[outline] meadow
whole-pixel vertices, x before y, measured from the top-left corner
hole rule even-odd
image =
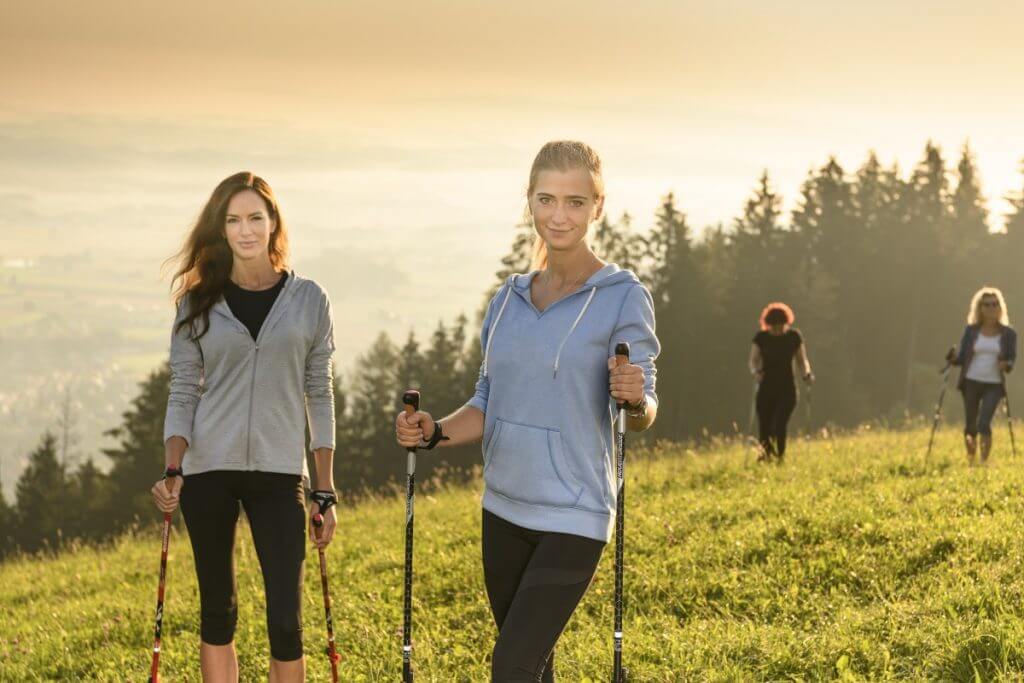
[[[719,441],[697,450],[671,444],[631,454],[628,469],[626,659],[635,681],[860,680],[1019,680],[1024,674],[1024,558],[1024,469],[1010,455],[1004,430],[998,433],[993,463],[985,468],[966,466],[955,431],[941,431],[930,460],[924,461],[927,429],[885,430],[866,427],[844,436],[793,442],[787,462],[780,466],[757,465],[742,441]],[[99,548],[81,547],[55,556],[18,557],[0,566],[0,681],[144,680],[148,674],[159,548],[158,530],[146,527]],[[479,556],[479,481],[464,487],[440,487],[417,498],[414,663],[419,681],[486,681],[494,629],[484,595]],[[342,681],[394,681],[399,679],[404,502],[399,494],[369,499],[339,512],[339,536],[328,552]],[[561,681],[607,681],[611,664],[612,552],[609,546],[595,582],[563,636],[556,656]],[[198,596],[187,537],[182,527],[172,535],[161,674],[166,681],[198,681]],[[244,523],[236,546],[240,613],[237,641],[243,681],[264,680],[267,663],[261,578]],[[305,640],[311,681],[329,681],[316,552],[309,550],[304,600]]]

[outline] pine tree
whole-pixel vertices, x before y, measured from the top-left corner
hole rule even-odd
[[[658,380],[660,388],[667,389],[660,397],[657,435],[670,438],[683,438],[692,434],[710,421],[706,398],[690,390],[708,379],[704,374],[709,359],[708,348],[701,341],[712,320],[712,311],[707,300],[707,290],[695,260],[690,230],[683,212],[677,207],[674,194],[668,193],[656,212],[656,221],[646,241],[648,269],[647,281],[654,301],[657,328],[662,350],[658,363]]]
[[[1019,264],[1020,256],[1024,251],[1024,187],[1019,191],[1011,194],[1005,198],[1011,206],[1011,211],[1005,215],[1004,231],[993,236],[993,250],[997,256],[992,258],[998,274],[998,280],[1006,290],[1018,292],[1024,289],[1024,274]],[[1008,304],[1012,320],[1016,319],[1016,314],[1024,309],[1018,303],[1018,298],[1014,297]],[[1021,172],[1024,176],[1024,160],[1021,160]]]
[[[44,548],[57,549],[61,546],[67,513],[67,483],[64,470],[58,459],[58,441],[54,434],[48,431],[42,436],[39,446],[29,455],[29,463],[18,480],[16,490],[17,499],[15,541],[21,549],[31,552]]]
[[[903,396],[905,371],[905,337],[903,333],[908,317],[905,307],[883,305],[904,287],[907,252],[903,251],[905,223],[902,195],[906,186],[900,178],[899,167],[883,168],[875,153],[871,152],[867,160],[857,172],[853,185],[854,215],[863,238],[859,261],[853,264],[853,285],[859,288],[859,296],[854,299],[854,321],[845,331],[848,348],[857,352],[847,359],[859,381],[859,390],[866,398],[866,407],[861,414],[877,414],[881,406],[886,417],[899,417],[898,407]],[[848,312],[839,308],[836,314],[844,318]],[[891,330],[889,334],[878,334],[878,330]]]
[[[401,392],[407,387],[401,386],[397,372],[399,365],[398,351],[385,333],[381,333],[369,350],[357,359],[350,386],[351,401],[347,422],[349,429],[346,451],[339,459],[340,480],[335,483],[348,491],[377,488],[389,482],[398,481],[404,472],[403,462],[392,456],[398,450],[394,440],[394,419],[401,407]]]
[[[14,509],[8,504],[3,492],[3,480],[0,476],[0,560],[12,552],[14,548],[14,539],[13,541],[15,519],[14,516]]]
[[[988,213],[980,188],[974,157],[968,145],[965,142],[957,168],[957,185],[951,197],[952,223],[954,242],[950,248],[958,250],[966,260],[972,260],[978,253],[989,236]]]
[[[644,253],[644,240],[633,234],[632,225],[633,220],[628,212],[624,212],[614,224],[606,215],[593,227],[592,248],[597,255],[607,261],[616,264],[625,269],[639,272],[641,259]]]
[[[105,515],[112,505],[109,478],[98,469],[92,459],[88,458],[69,479],[67,507],[69,511],[66,528],[68,537],[96,540],[107,536],[113,531]]]
[[[160,477],[165,465],[163,435],[163,428],[168,398],[170,374],[169,365],[165,363],[140,383],[140,392],[132,401],[129,409],[123,413],[121,425],[107,431],[107,435],[117,439],[119,443],[116,447],[103,450],[113,463],[109,474],[111,489],[111,507],[107,516],[113,526],[119,528],[130,524],[137,518],[144,520],[155,520],[160,516],[153,504],[150,490],[155,481]]]
[[[534,242],[537,238],[532,222],[525,221],[516,225],[512,243],[510,251],[500,260],[502,266],[496,273],[496,281],[488,290],[484,299],[484,308],[480,314],[481,319],[487,303],[505,282],[510,275],[529,272],[532,263]]]
[[[796,326],[803,333],[807,351],[824,383],[820,393],[826,401],[819,401],[819,409],[838,413],[843,412],[857,419],[856,406],[862,402],[857,394],[854,378],[858,374],[850,362],[850,348],[846,342],[848,331],[861,320],[853,320],[855,314],[864,315],[856,306],[860,293],[856,268],[862,263],[863,237],[854,213],[853,188],[841,166],[833,157],[820,170],[811,173],[801,188],[801,196],[792,217],[793,243],[800,257],[792,273],[789,301],[797,316]],[[847,311],[841,317],[837,311]]]
[[[901,288],[907,303],[909,328],[906,334],[906,379],[903,401],[908,410],[925,410],[931,397],[915,389],[915,384],[927,382],[933,374],[932,368],[944,352],[944,342],[939,341],[949,334],[950,325],[941,309],[952,310],[947,302],[956,301],[956,289],[951,278],[937,280],[927,276],[933,272],[953,273],[949,256],[952,241],[949,237],[950,216],[948,184],[943,158],[938,147],[929,141],[926,146],[924,156],[915,168],[907,185],[904,201],[907,225],[900,246],[905,258],[904,276]]]

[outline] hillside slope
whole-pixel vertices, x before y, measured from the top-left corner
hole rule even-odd
[[[1024,559],[1024,470],[1010,458],[1002,432],[992,467],[968,469],[959,456],[957,434],[942,432],[930,464],[922,462],[926,431],[866,432],[829,441],[794,443],[790,461],[782,467],[755,466],[740,444],[723,444],[698,453],[675,446],[633,458],[629,470],[626,658],[637,681],[828,679],[1016,679],[1024,673]],[[123,537],[112,548],[79,550],[48,559],[24,558],[0,566],[0,681],[144,680],[147,674],[159,544],[156,532]],[[486,681],[494,632],[484,594],[479,557],[479,484],[417,499],[415,662],[419,681]],[[397,497],[369,501],[341,513],[339,538],[329,551],[336,628],[344,681],[395,681],[400,669],[403,501]],[[611,552],[607,551],[598,578],[563,636],[557,659],[560,681],[607,681],[611,658]],[[181,530],[172,536],[162,672],[167,681],[197,681],[198,599],[187,536]],[[248,531],[242,526],[237,550],[240,621],[237,639],[244,681],[264,680],[266,659],[261,582]],[[306,645],[312,682],[328,680],[316,555],[309,552],[305,598]]]

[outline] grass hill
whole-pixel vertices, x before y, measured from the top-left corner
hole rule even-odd
[[[636,681],[841,679],[1018,680],[1024,673],[1024,468],[1010,457],[1005,435],[999,432],[993,465],[968,469],[954,431],[941,432],[930,462],[923,462],[927,431],[865,430],[831,440],[792,443],[790,460],[780,467],[755,465],[742,443],[720,443],[698,452],[674,445],[631,457],[628,470],[626,658]],[[0,681],[144,680],[147,676],[159,549],[157,530],[125,536],[107,548],[81,548],[53,557],[21,557],[0,566]],[[419,681],[486,681],[494,631],[484,595],[479,556],[479,484],[418,496],[415,601],[414,659]],[[344,681],[396,681],[399,677],[404,502],[397,496],[373,499],[340,512],[339,537],[329,551],[335,622]],[[611,663],[612,553],[609,548],[596,581],[562,638],[557,661],[561,681],[607,681]],[[187,536],[180,530],[172,536],[162,672],[166,681],[198,681],[198,597]],[[237,553],[240,620],[237,638],[243,681],[264,680],[267,661],[261,580],[247,529],[241,525]],[[316,555],[309,551],[304,609],[310,681],[329,681]],[[395,449],[395,468],[403,467],[402,451]]]

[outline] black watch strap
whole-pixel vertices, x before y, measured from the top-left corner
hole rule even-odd
[[[183,477],[183,470],[179,467],[167,467],[164,472],[163,478],[165,479],[175,477]]]
[[[431,450],[435,448],[440,441],[445,441],[451,438],[444,436],[441,423],[438,421],[434,423],[434,429],[430,439],[426,443],[424,447],[425,450]]]
[[[311,499],[318,504],[320,514],[325,514],[329,508],[337,504],[337,496],[334,491],[324,490],[314,490],[311,494]]]

